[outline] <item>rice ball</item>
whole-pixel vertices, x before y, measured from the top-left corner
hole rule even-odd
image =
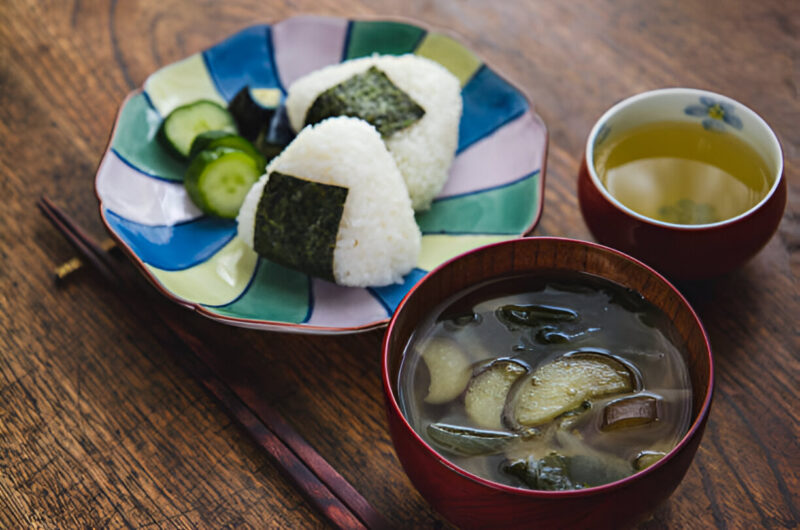
[[[458,142],[458,130],[462,110],[461,89],[459,80],[441,65],[429,59],[411,54],[397,56],[373,56],[350,60],[314,71],[295,81],[289,89],[286,104],[288,116],[293,129],[298,132],[303,128],[308,110],[321,93],[374,66],[385,73],[394,84],[409,96],[425,110],[424,116],[416,122],[384,139],[404,179],[414,210],[421,211],[429,209],[432,201],[446,182]]]
[[[272,174],[278,173],[307,181],[348,188],[335,238],[332,264],[323,264],[331,267],[334,281],[340,285],[360,287],[384,285],[401,282],[404,275],[411,271],[419,259],[421,236],[401,174],[377,131],[365,121],[356,118],[336,117],[303,129],[278,157],[271,161],[264,174],[246,196],[237,218],[239,238],[263,255],[256,247],[260,204]],[[305,237],[297,237],[297,249],[286,249],[263,257],[291,266],[297,262],[291,252],[303,253],[304,238],[312,238],[314,226],[294,227]],[[294,267],[309,273],[314,272],[301,265]]]

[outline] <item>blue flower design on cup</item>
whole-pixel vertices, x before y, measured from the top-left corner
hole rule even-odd
[[[741,130],[743,126],[741,119],[735,115],[735,110],[733,105],[722,101],[718,101],[708,96],[700,96],[700,105],[689,105],[684,109],[685,115],[703,117],[702,124],[704,128],[708,130],[723,131],[726,124],[736,129]]]

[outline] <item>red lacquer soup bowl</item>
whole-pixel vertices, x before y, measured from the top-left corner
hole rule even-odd
[[[713,364],[709,342],[699,319],[683,296],[665,279],[646,265],[615,250],[595,244],[569,239],[535,237],[518,239],[479,248],[455,258],[431,272],[404,298],[390,322],[384,337],[382,375],[389,429],[397,455],[409,478],[425,499],[448,520],[463,528],[624,528],[644,519],[673,492],[685,474],[700,443],[711,403],[713,384]],[[692,390],[691,420],[688,431],[674,448],[655,464],[624,479],[601,486],[569,491],[539,491],[503,485],[472,474],[456,466],[427,443],[412,427],[404,415],[398,397],[398,380],[401,361],[406,347],[418,326],[443,301],[473,286],[512,275],[535,275],[544,272],[582,272],[609,280],[638,292],[668,316],[685,345],[686,359]]]
[[[734,100],[712,92],[683,88],[671,88],[646,92],[626,99],[609,109],[598,121],[589,135],[578,178],[578,198],[583,217],[589,229],[599,242],[632,255],[674,280],[691,280],[711,277],[728,272],[740,266],[757,254],[775,233],[785,208],[787,191],[781,146],[776,136],[764,120],[749,108]],[[767,169],[766,193],[751,207],[731,217],[703,224],[682,224],[666,222],[646,216],[625,205],[607,189],[595,167],[595,153],[633,129],[660,122],[680,122],[696,127],[699,133],[708,136],[734,136],[748,145],[763,159]],[[729,190],[720,190],[721,201],[730,201]],[[646,181],[640,179],[638,186],[644,186]],[[689,196],[684,200],[701,199]]]

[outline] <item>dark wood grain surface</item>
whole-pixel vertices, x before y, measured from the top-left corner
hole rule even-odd
[[[153,314],[141,319],[95,275],[85,270],[57,289],[50,271],[73,251],[34,209],[37,198],[46,193],[83,224],[102,236],[92,179],[122,99],[157,68],[191,54],[256,21],[273,22],[300,12],[352,17],[408,17],[457,33],[463,42],[527,92],[550,131],[544,215],[534,234],[590,238],[577,207],[575,187],[579,156],[591,125],[611,103],[640,91],[667,86],[690,86],[722,92],[751,106],[772,125],[783,144],[789,188],[789,203],[778,233],[757,257],[740,270],[713,281],[682,286],[707,328],[716,355],[717,391],[705,437],[684,483],[642,528],[796,528],[800,523],[800,361],[800,293],[797,282],[800,265],[800,2],[789,0],[706,2],[675,1],[593,0],[563,2],[306,0],[201,2],[169,0],[131,2],[6,0],[0,4],[0,409],[0,528],[156,527],[173,528],[213,527],[296,528],[326,526],[320,517],[174,357],[187,351]],[[188,331],[226,359],[215,368],[271,404],[382,513],[401,529],[447,526],[410,485],[396,459],[385,426],[379,375],[380,331],[341,337],[320,337],[249,331],[216,324],[153,296],[151,303],[165,304]]]

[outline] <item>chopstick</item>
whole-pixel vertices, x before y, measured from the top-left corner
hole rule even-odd
[[[159,304],[148,305],[148,310],[155,310],[161,321],[165,322],[170,330],[194,356],[176,355],[179,361],[228,411],[233,417],[268,454],[271,460],[294,485],[307,501],[319,511],[334,527],[382,529],[391,527],[386,519],[369,504],[347,480],[343,477],[275,410],[262,399],[254,398],[256,402],[255,412],[210,368],[211,352],[198,340],[189,333]],[[61,234],[73,245],[80,255],[108,281],[114,285],[126,287],[128,282],[118,273],[108,255],[93,237],[43,195],[37,205]]]
[[[83,262],[79,257],[75,256],[55,268],[53,272],[55,280],[58,282],[65,280],[67,277],[83,267]],[[108,238],[100,242],[100,247],[107,252],[117,247],[115,243],[112,239]]]
[[[115,270],[108,256],[101,248],[92,237],[62,211],[53,204],[46,196],[42,196],[37,204],[41,211],[73,246],[83,258],[87,260],[105,279],[113,284],[120,283],[121,279]]]
[[[352,511],[357,514],[360,520],[370,529],[387,529],[392,527],[380,513],[375,510],[352,485],[333,468],[280,414],[258,395],[252,394],[248,399],[250,410],[267,425],[280,441],[293,451],[306,466],[311,469],[317,478],[323,483]],[[174,326],[174,321],[168,320],[167,323],[175,335],[192,350],[194,354],[206,364],[211,364],[213,354],[195,337],[180,326]]]

